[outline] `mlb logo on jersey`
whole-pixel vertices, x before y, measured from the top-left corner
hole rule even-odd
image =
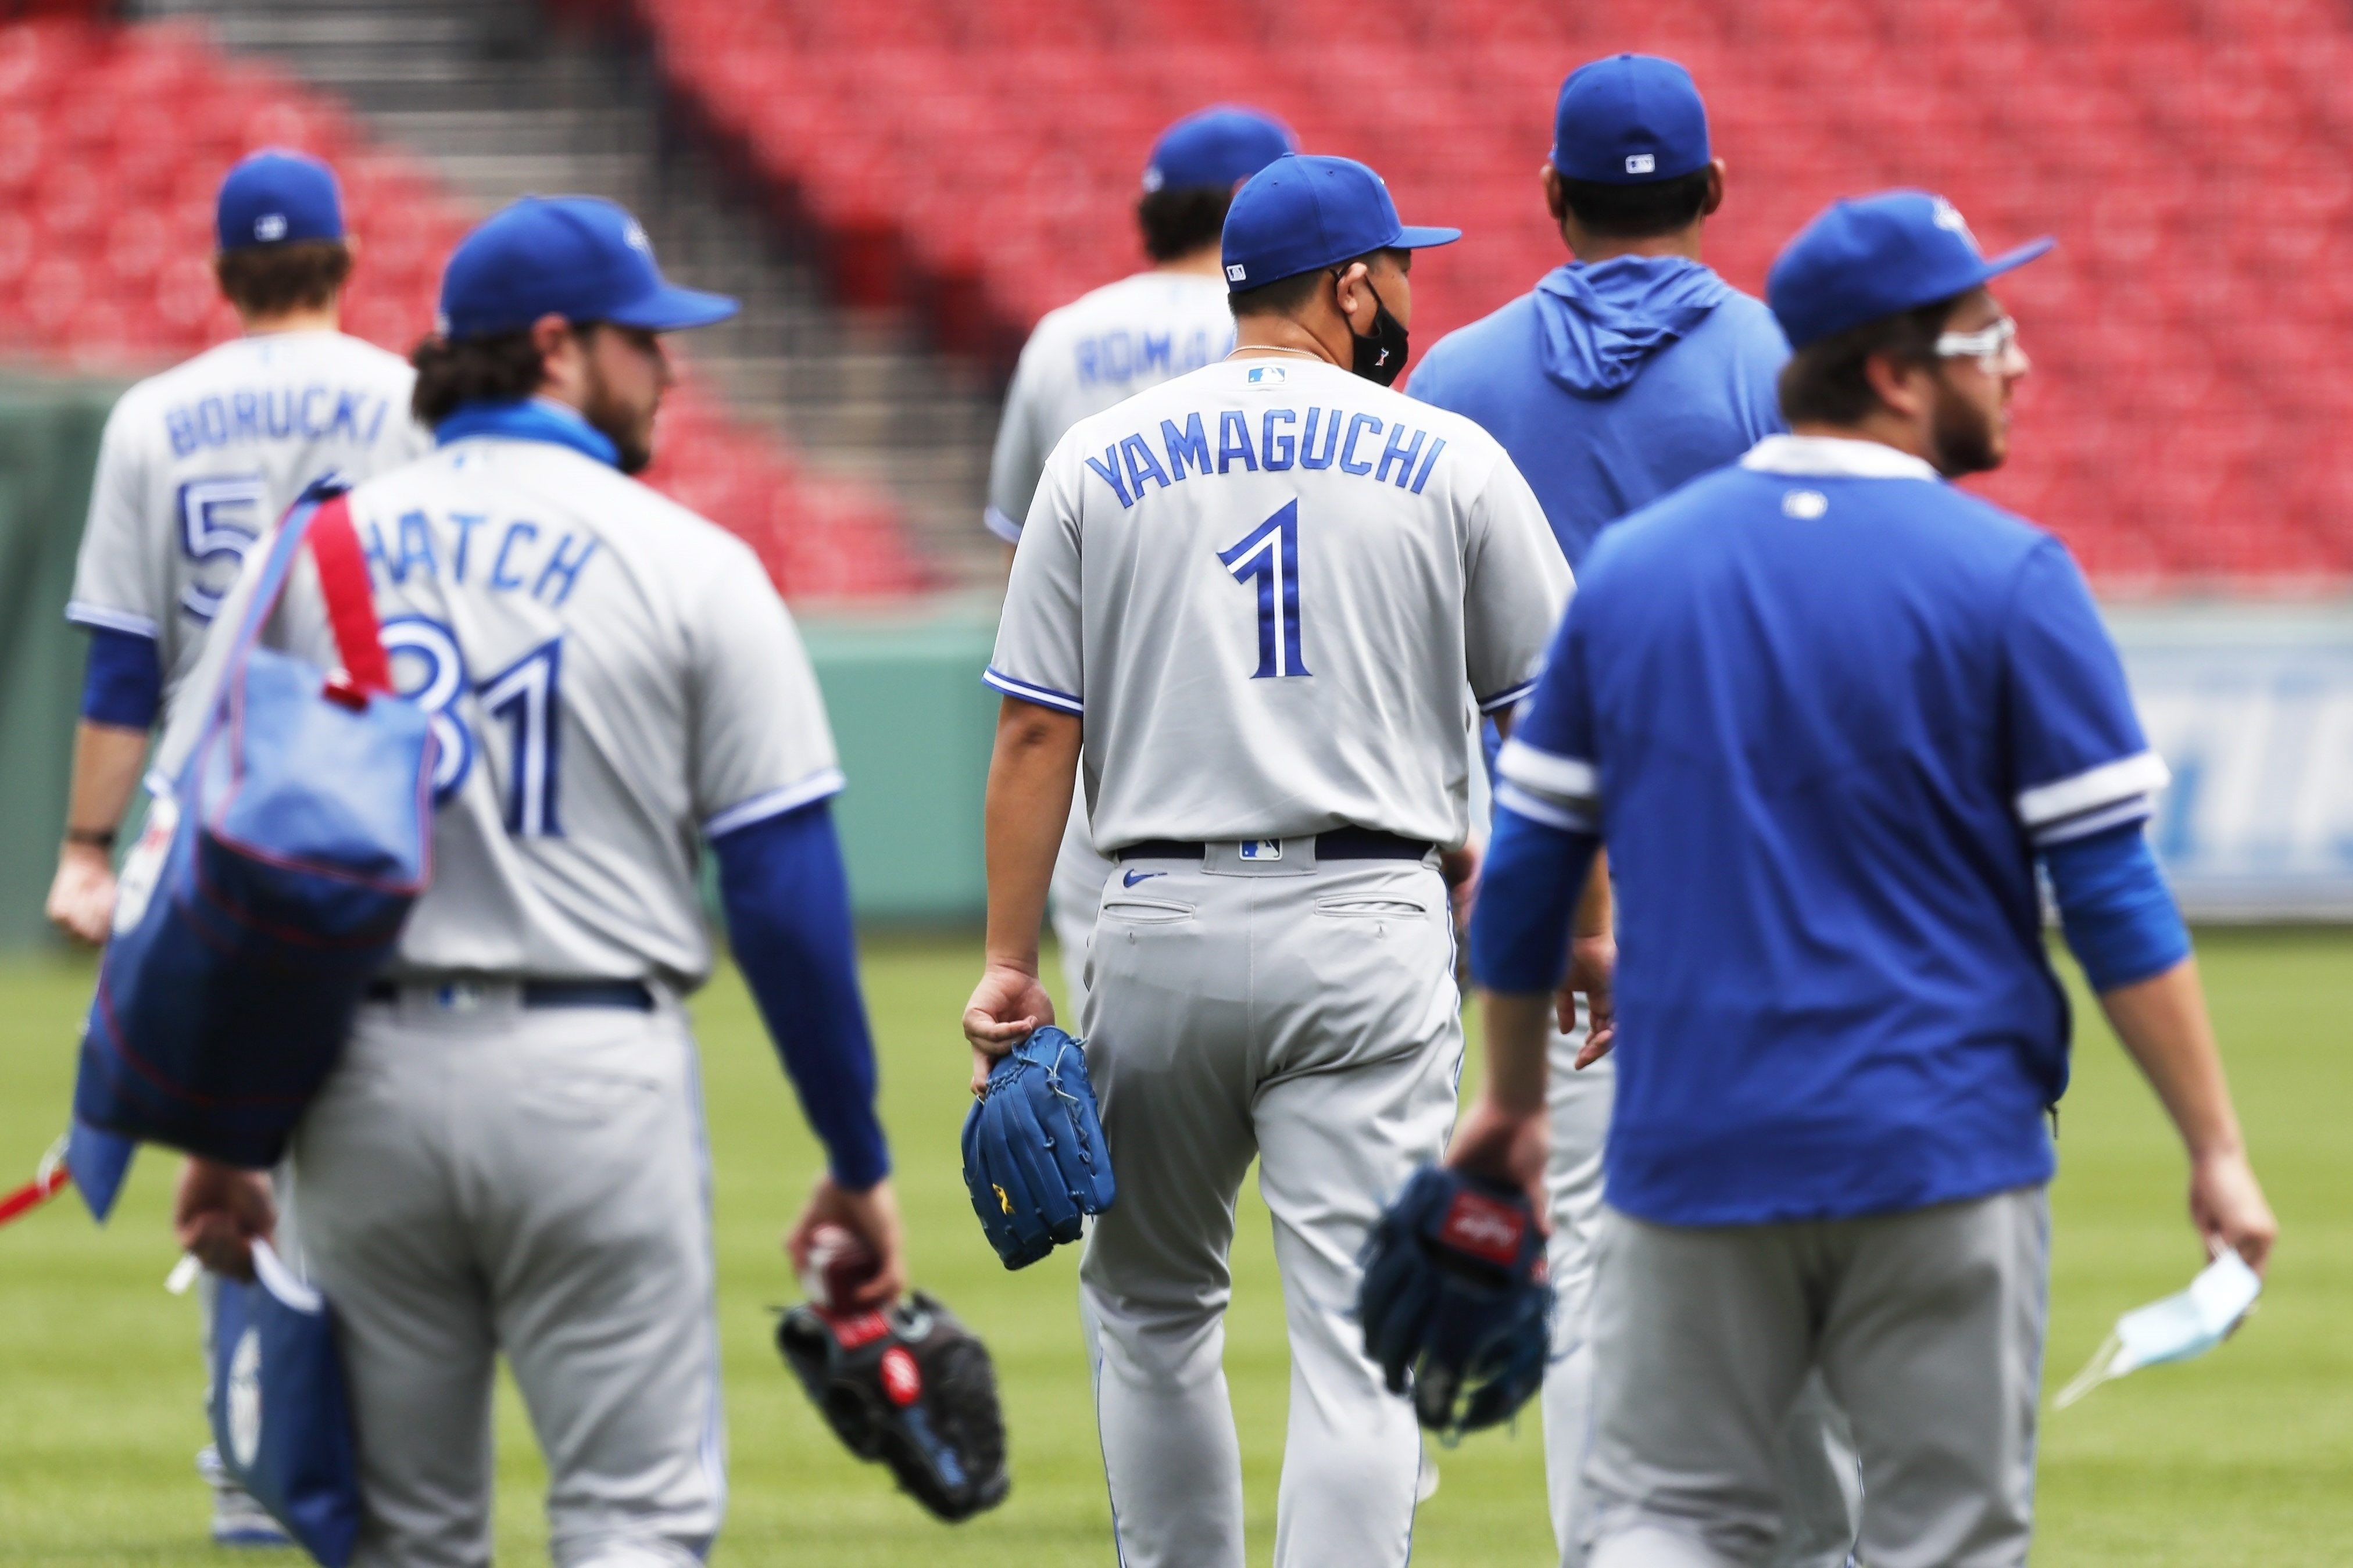
[[[1285,368],[1279,366],[1253,366],[1249,371],[1247,379],[1249,384],[1254,385],[1271,385],[1283,384],[1287,379]]]

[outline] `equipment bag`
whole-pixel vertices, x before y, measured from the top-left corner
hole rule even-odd
[[[364,558],[341,491],[317,486],[290,510],[263,562],[242,623],[217,632],[234,638],[198,738],[178,776],[154,799],[145,831],[127,861],[83,1040],[73,1110],[83,1130],[162,1143],[247,1169],[275,1165],[308,1102],[337,1061],[365,985],[389,955],[430,870],[432,746],[425,710],[394,695]],[[310,543],[343,667],[330,674],[259,641],[304,542]],[[84,1194],[100,1219],[114,1197],[111,1190]]]
[[[349,1397],[330,1308],[319,1292],[294,1276],[266,1241],[252,1245],[256,1279],[249,1284],[221,1278],[215,1300],[209,1415],[216,1450],[232,1477],[316,1560],[329,1568],[343,1568],[353,1551],[361,1514],[355,1446]]]

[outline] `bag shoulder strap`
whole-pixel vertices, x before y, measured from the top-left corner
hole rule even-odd
[[[360,690],[386,694],[394,690],[389,660],[383,647],[365,558],[350,517],[346,496],[339,493],[321,500],[309,522],[308,542],[317,566],[322,593],[344,672]]]

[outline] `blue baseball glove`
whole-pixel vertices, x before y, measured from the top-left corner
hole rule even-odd
[[[1419,1171],[1377,1224],[1365,1248],[1358,1307],[1367,1356],[1381,1367],[1390,1392],[1411,1396],[1419,1422],[1447,1439],[1507,1420],[1540,1387],[1549,1352],[1554,1290],[1545,1277],[1545,1240],[1527,1196],[1514,1188],[1434,1164]]]
[[[1058,1245],[1081,1238],[1083,1216],[1106,1211],[1116,1199],[1115,1184],[1081,1044],[1057,1026],[1039,1028],[997,1063],[963,1127],[963,1173],[984,1232],[1008,1268],[1019,1268],[1047,1256]]]

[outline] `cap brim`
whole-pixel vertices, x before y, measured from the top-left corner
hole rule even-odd
[[[1980,282],[1986,281],[2040,258],[2055,247],[2055,237],[2047,236],[2027,243],[1985,262],[1980,274]]]
[[[707,326],[733,318],[740,310],[740,302],[730,297],[666,284],[642,299],[611,311],[606,318],[617,324],[654,331],[675,331]]]
[[[1398,236],[1392,243],[1392,247],[1411,249],[1439,247],[1457,242],[1462,236],[1462,231],[1454,227],[1402,226]]]

